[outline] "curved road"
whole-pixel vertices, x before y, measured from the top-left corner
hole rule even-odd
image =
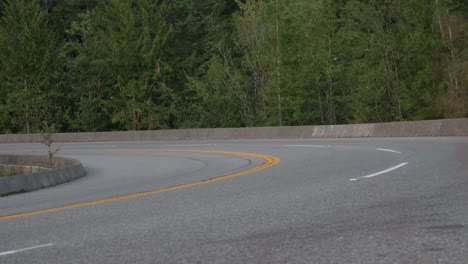
[[[309,263],[468,263],[468,138],[401,138],[393,139],[283,140],[150,142],[66,143],[59,155],[80,159],[89,175],[72,182],[49,188],[0,198],[0,263]],[[38,144],[2,144],[0,152],[45,154],[44,147]]]

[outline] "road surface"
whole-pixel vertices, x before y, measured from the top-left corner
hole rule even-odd
[[[58,155],[80,159],[89,175],[72,182],[28,193],[0,197],[0,263],[294,263],[468,263],[468,138],[391,138],[383,139],[285,140],[138,142],[66,143]],[[45,148],[38,144],[2,144],[0,152],[46,154]]]

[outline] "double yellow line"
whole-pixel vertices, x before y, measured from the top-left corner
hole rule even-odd
[[[57,207],[35,211],[27,212],[4,216],[0,216],[0,220],[10,219],[41,214],[76,208],[110,202],[127,199],[149,195],[181,189],[218,181],[224,180],[237,177],[262,170],[276,165],[282,161],[278,157],[260,154],[241,152],[206,150],[166,150],[144,149],[115,149],[113,150],[63,150],[63,152],[117,152],[126,153],[131,152],[135,153],[137,152],[141,153],[148,152],[169,152],[192,153],[199,153],[218,154],[239,156],[260,158],[266,161],[262,164],[239,172],[220,176],[204,180],[163,188],[114,197],[92,201]]]

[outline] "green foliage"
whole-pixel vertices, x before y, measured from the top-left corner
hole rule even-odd
[[[414,120],[468,116],[468,6],[464,0],[365,0],[156,0],[45,0],[4,0],[0,6],[0,95],[0,133],[35,133],[53,125],[62,132],[77,131],[133,130],[176,128],[330,124]]]
[[[69,52],[72,57],[69,64],[71,74],[80,73],[69,78],[78,78],[77,94],[81,104],[76,112],[75,118],[84,129],[100,130],[106,127],[115,125],[116,129],[151,129],[167,127],[168,114],[171,103],[172,91],[164,82],[164,74],[171,68],[164,60],[162,50],[172,32],[172,28],[166,21],[169,14],[169,5],[165,2],[112,0],[106,5],[99,6],[95,9],[82,14],[79,21],[73,22],[69,34],[78,39],[69,43]],[[107,125],[99,128],[100,120],[107,120]]]
[[[425,1],[413,0],[415,1],[396,1],[386,5],[371,5],[356,1],[351,1],[347,7],[346,18],[357,24],[354,30],[350,29],[355,34],[367,40],[362,47],[364,51],[359,62],[352,67],[353,73],[357,76],[354,81],[357,85],[356,89],[351,88],[353,93],[354,117],[349,121],[366,122],[374,122],[431,118],[439,117],[434,110],[434,100],[439,91],[437,85],[433,83],[431,67],[433,52],[437,50],[438,36],[432,31],[433,25],[433,7]]]
[[[215,112],[223,113],[225,109],[212,109],[211,105],[207,105],[208,98],[203,98],[200,88],[195,87],[202,81],[206,87],[208,82],[206,74],[213,57],[219,55],[219,48],[226,45],[230,48],[234,38],[232,16],[236,9],[236,5],[233,5],[233,1],[227,0],[171,0],[173,13],[170,17],[174,24],[174,37],[168,41],[166,52],[173,70],[167,83],[174,91],[174,107],[173,126],[183,128],[212,126],[214,119],[209,117],[210,113]],[[226,120],[222,122],[238,125],[234,120]],[[209,120],[207,122],[201,120]]]
[[[56,117],[61,115],[62,107],[57,99],[60,98],[59,75],[61,57],[60,53],[59,42],[49,26],[46,12],[42,10],[37,1],[12,0],[3,3],[4,14],[0,21],[0,79],[2,96],[0,110],[5,130],[13,132],[37,132],[40,128],[43,120],[53,120],[52,111]]]

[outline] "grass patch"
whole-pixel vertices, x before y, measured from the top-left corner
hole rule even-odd
[[[42,167],[34,166],[25,166],[5,165],[0,165],[0,177],[17,176],[15,175],[31,174],[39,172],[45,172],[50,170],[51,169]]]
[[[0,177],[4,177],[13,176],[17,175],[17,173],[11,172],[0,172]]]

